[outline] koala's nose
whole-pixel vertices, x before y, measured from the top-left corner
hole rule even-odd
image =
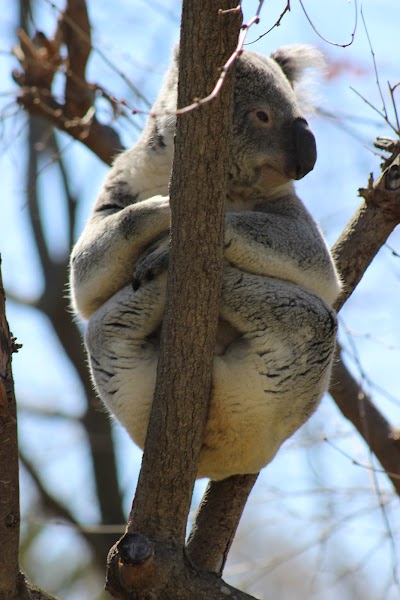
[[[292,127],[293,143],[294,151],[292,157],[287,163],[286,174],[292,179],[298,180],[302,178],[313,169],[315,164],[317,155],[315,138],[308,125],[307,121],[302,118],[297,118],[293,123]]]

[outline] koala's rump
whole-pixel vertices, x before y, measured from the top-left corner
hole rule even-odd
[[[209,411],[199,465],[198,476],[220,479],[236,474],[256,473],[271,460],[281,445],[312,413],[328,385],[335,333],[330,310],[322,300],[290,283],[248,275],[241,275],[240,282],[247,289],[259,290],[264,310],[255,328],[235,333],[222,354],[214,356],[213,383]],[[161,322],[163,301],[155,280],[135,293],[129,286],[99,312],[92,324],[87,341],[96,386],[104,402],[138,445],[143,449],[154,393],[159,348],[157,339],[147,334]],[[138,312],[138,306],[150,306],[143,300],[146,293],[152,299],[151,324],[143,308]],[[132,317],[140,319],[142,314],[143,320],[132,325]],[[238,286],[233,282],[229,298],[234,296],[233,288]],[[160,308],[155,308],[154,297],[158,298]],[[146,326],[148,332],[138,330],[140,326]],[[255,310],[250,302],[248,310]]]

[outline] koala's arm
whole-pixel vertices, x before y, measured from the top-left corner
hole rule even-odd
[[[318,227],[296,197],[275,206],[269,202],[265,207],[261,206],[260,210],[246,211],[238,213],[225,213],[225,259],[234,266],[246,272],[286,280],[318,295],[331,305],[340,292],[340,281],[328,248]]]
[[[92,313],[117,291],[132,281],[135,266],[139,257],[156,237],[169,229],[170,221],[169,199],[165,196],[157,196],[129,205],[117,210],[112,201],[98,205],[73,250],[71,258],[71,292],[74,309],[83,317],[88,319]]]

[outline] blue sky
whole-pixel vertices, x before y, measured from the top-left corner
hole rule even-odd
[[[400,598],[399,589],[391,585],[393,554],[391,539],[379,508],[379,490],[374,489],[368,470],[358,467],[321,440],[325,436],[364,465],[372,461],[364,444],[327,397],[309,423],[286,444],[272,464],[263,473],[248,506],[240,535],[243,545],[235,551],[228,572],[237,583],[246,579],[243,565],[251,565],[255,557],[243,550],[253,533],[263,557],[269,536],[287,538],[300,549],[309,540],[320,539],[329,520],[338,523],[348,515],[346,526],[339,526],[326,543],[320,581],[327,582],[324,598],[310,575],[308,598],[335,599],[345,578],[334,584],[335,576],[329,573],[328,558],[337,562],[346,554],[343,568],[360,564],[369,547],[378,546],[371,559],[355,570],[355,590],[361,594],[361,579],[367,580],[373,598]],[[376,82],[370,50],[360,14],[354,43],[346,49],[326,43],[314,32],[297,1],[293,0],[291,12],[284,17],[281,25],[249,48],[265,54],[286,43],[308,43],[318,46],[327,56],[331,76],[321,80],[317,88],[318,105],[337,119],[314,116],[309,120],[318,142],[318,162],[314,171],[298,184],[298,192],[333,244],[358,205],[357,188],[366,186],[369,173],[379,174],[379,158],[372,151],[373,138],[392,133],[376,113],[349,88],[354,88],[380,110],[382,104]],[[347,351],[349,368],[361,380],[360,364],[368,379],[362,383],[394,425],[399,424],[399,391],[400,321],[398,312],[400,285],[400,260],[385,246],[341,314],[341,339]],[[178,36],[179,18],[178,3],[166,0],[149,3],[139,0],[135,3],[119,0],[112,7],[107,1],[88,2],[93,29],[93,42],[152,102],[155,96]],[[84,408],[80,386],[68,361],[64,358],[44,316],[10,301],[7,314],[12,330],[25,347],[14,359],[14,374],[19,402],[22,407],[40,407],[78,416]],[[27,219],[24,194],[24,118],[21,113],[3,122],[0,170],[4,190],[0,207],[0,246],[5,286],[13,293],[28,298],[38,296],[43,285]],[[45,478],[88,524],[97,518],[90,481],[90,471],[82,430],[64,419],[50,421],[21,411],[20,442],[41,466]],[[389,106],[386,82],[396,83],[400,77],[398,60],[400,8],[399,0],[364,0],[362,8],[377,61],[380,80]],[[60,136],[65,158],[72,174],[72,187],[81,199],[79,229],[83,225],[108,169],[95,156],[65,136]],[[350,40],[354,21],[354,3],[345,1],[327,1],[305,0],[304,5],[320,35],[342,45]],[[65,251],[65,239],[57,176],[53,168],[43,165],[42,184],[47,239],[55,257]],[[15,89],[9,73],[17,65],[6,52],[15,42],[15,15],[8,10],[0,23],[1,105],[5,111]],[[128,510],[140,464],[140,453],[120,430],[115,431],[120,451],[120,475]],[[87,79],[102,83],[106,89],[135,106],[139,105],[120,77],[93,51]],[[254,40],[275,22],[286,2],[265,2],[260,23],[249,31],[248,41]],[[57,13],[46,0],[38,0],[37,27],[51,35]],[[117,124],[126,145],[133,144],[144,117],[136,116]],[[398,530],[398,500],[393,498],[387,511],[393,531]],[[318,562],[315,548],[304,553],[312,571]],[[23,481],[24,507],[33,499],[29,482]],[[400,234],[394,231],[388,244],[400,254]],[[391,499],[391,487],[384,477],[378,477],[385,497]],[[253,16],[258,2],[244,2],[246,18]],[[63,529],[60,551],[69,546],[73,537]],[[248,588],[250,592],[261,594],[265,581]],[[205,482],[198,482],[194,498],[199,499]],[[54,528],[43,531],[42,544]],[[65,594],[65,600],[79,598],[78,594]],[[272,587],[277,567],[267,581]],[[331,489],[330,494],[314,490]],[[88,490],[77,495],[78,488]]]

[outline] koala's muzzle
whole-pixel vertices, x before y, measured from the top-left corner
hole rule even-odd
[[[315,138],[308,125],[307,121],[302,118],[297,118],[291,125],[292,144],[292,149],[286,162],[285,173],[290,179],[299,180],[312,170],[315,164],[317,155]]]

